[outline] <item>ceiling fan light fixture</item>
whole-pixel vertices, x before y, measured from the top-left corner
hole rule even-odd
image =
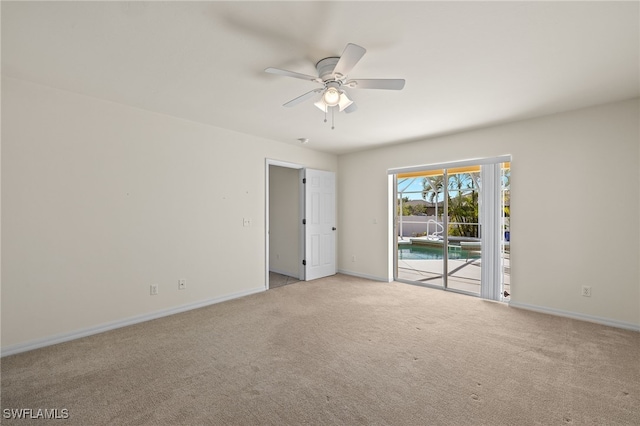
[[[328,112],[329,107],[337,106],[340,112],[341,112],[346,108],[350,106],[353,102],[346,94],[344,91],[337,90],[336,88],[330,87],[323,94],[322,98],[318,101],[313,104],[322,111],[326,113]],[[328,95],[327,94],[328,92],[332,92]],[[330,98],[328,103],[327,98]],[[337,100],[333,101],[335,97]]]
[[[328,106],[324,103],[323,99],[320,100],[314,103],[315,106],[325,113],[329,112],[328,111]]]
[[[328,106],[335,106],[339,104],[341,96],[341,93],[334,87],[328,87],[324,93],[323,92],[322,101]]]
[[[338,105],[339,107],[339,111],[341,112],[346,108],[353,104],[353,101],[349,99],[345,92],[341,92],[339,99]]]

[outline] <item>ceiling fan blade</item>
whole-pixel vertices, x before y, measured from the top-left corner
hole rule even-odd
[[[345,113],[349,113],[353,112],[357,110],[357,107],[355,103],[351,103],[348,107],[343,110]]]
[[[405,79],[359,79],[357,80],[351,80],[344,84],[348,87],[356,89],[376,89],[397,90],[402,90],[405,84]]]
[[[322,83],[322,80],[318,77],[300,73],[295,72],[276,68],[269,67],[264,70],[265,72],[273,74],[285,76],[292,77],[309,81]]]
[[[343,76],[348,75],[352,68],[356,65],[366,52],[366,49],[360,46],[350,43],[346,45],[346,46],[339,60],[334,69],[333,74],[339,74]]]
[[[282,105],[285,107],[292,107],[312,97],[317,93],[321,93],[323,89],[317,89],[310,91]]]

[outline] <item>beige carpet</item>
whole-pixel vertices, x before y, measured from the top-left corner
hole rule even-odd
[[[403,284],[385,284],[340,275],[308,283],[300,282],[225,303],[2,359],[2,408],[68,408],[69,419],[49,422],[60,425],[302,425],[640,425],[640,333],[509,308],[504,305],[457,294]],[[2,424],[47,424],[43,420],[2,420]]]

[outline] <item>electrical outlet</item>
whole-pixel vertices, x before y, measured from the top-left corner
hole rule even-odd
[[[158,295],[158,284],[152,284],[150,287],[150,295]]]
[[[186,289],[186,279],[179,279],[178,282],[178,288],[179,290],[183,290]]]
[[[251,219],[247,218],[243,218],[243,226],[246,227],[250,227],[251,225]]]
[[[591,287],[589,286],[582,286],[582,290],[581,295],[585,297],[591,297]]]
[[[356,262],[356,257],[354,254],[352,257],[352,262]]]

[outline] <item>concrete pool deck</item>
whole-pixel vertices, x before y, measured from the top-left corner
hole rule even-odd
[[[468,260],[448,259],[448,266],[449,271],[448,278],[448,287],[454,289],[460,290],[476,294],[480,294],[481,264],[480,259],[470,259]],[[442,276],[443,270],[443,264],[442,260],[398,259],[398,278],[400,279],[442,286],[443,282]],[[510,293],[510,263],[509,254],[505,253],[503,260],[504,280],[504,289]]]

